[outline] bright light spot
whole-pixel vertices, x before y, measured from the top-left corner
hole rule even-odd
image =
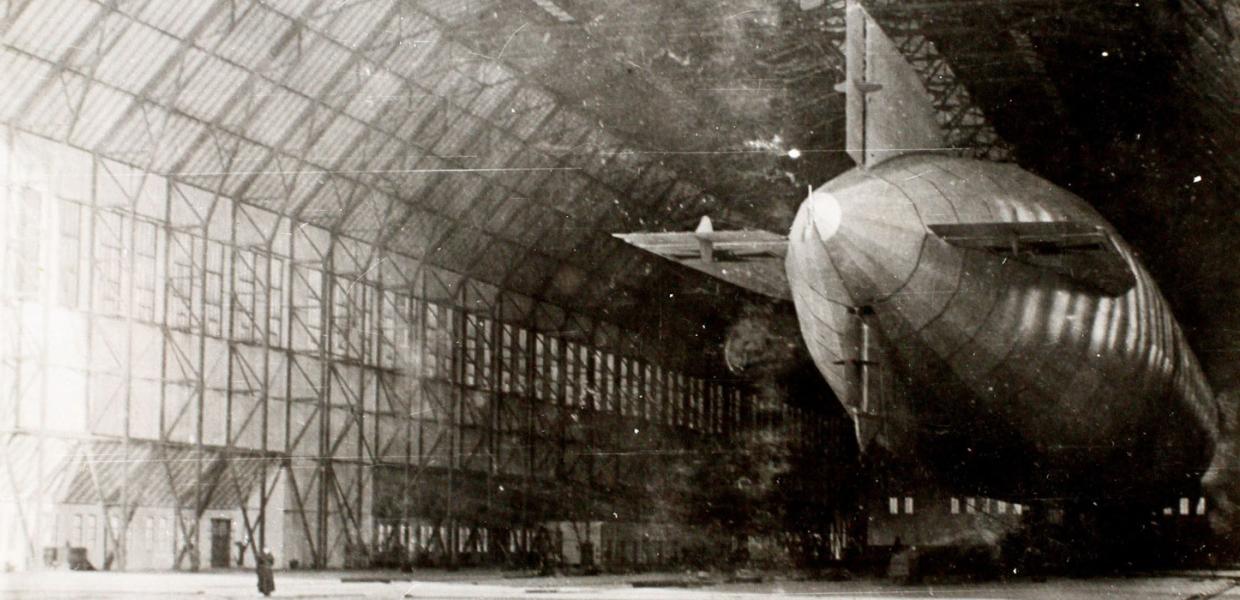
[[[640,432],[638,428],[637,428],[636,428],[633,430],[635,434],[641,433]]]
[[[828,192],[816,192],[809,197],[809,215],[816,229],[821,240],[829,240],[839,228],[842,220],[842,211],[836,198]]]
[[[787,156],[792,159],[798,159],[801,155],[799,149],[794,148],[787,151]]]
[[[1193,183],[1197,183],[1201,181],[1202,181],[1202,177],[1199,175],[1198,175],[1193,178]]]
[[[1108,57],[1109,55],[1110,54],[1106,51],[1102,51],[1101,54],[1102,57]]]

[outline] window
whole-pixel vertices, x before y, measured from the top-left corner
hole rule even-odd
[[[157,278],[158,226],[154,223],[138,219],[134,225],[134,292],[135,296],[133,304],[134,318],[152,323],[156,318]]]
[[[196,292],[200,289],[199,274],[196,258],[202,243],[202,239],[180,232],[172,234],[171,246],[171,272],[169,290],[172,313],[169,320],[172,326],[197,331],[199,327],[196,308],[201,305]],[[109,296],[105,286],[103,299],[106,305]],[[119,301],[119,272],[116,281],[118,303]],[[97,253],[101,260],[108,260],[107,255],[101,256]],[[117,262],[119,263],[119,246],[117,252]],[[106,275],[100,273],[101,279],[106,279]],[[97,228],[96,236],[102,228]],[[101,248],[106,251],[106,245]]]
[[[439,350],[438,345],[442,337],[440,330],[443,317],[440,305],[427,301],[424,305],[424,339],[422,351],[423,361],[423,376],[430,378],[438,376],[439,366]]]
[[[73,310],[78,307],[79,293],[79,277],[81,254],[81,208],[75,203],[61,200],[59,219],[60,238],[58,252],[59,269],[58,274],[59,283],[57,292],[59,305]]]
[[[1204,515],[1206,511],[1206,499],[1203,497],[1199,497],[1197,502],[1195,514],[1198,515]]]
[[[626,357],[619,357],[617,367],[617,376],[620,390],[618,396],[619,412],[623,415],[629,415],[632,408],[632,402],[629,395],[630,359]]]
[[[580,343],[577,347],[577,371],[579,393],[578,406],[585,407],[590,405],[593,392],[591,388],[591,377],[590,362],[591,351],[587,345]]]
[[[270,325],[268,318],[269,302],[271,298],[270,291],[265,289],[269,278],[270,258],[267,254],[255,253],[250,253],[252,258],[251,264],[253,271],[252,275],[253,287],[250,291],[249,304],[250,311],[245,320],[249,329],[247,338],[256,343],[261,343],[267,335],[266,328]],[[238,277],[233,277],[233,284],[234,288],[239,284]],[[241,260],[234,263],[240,265]]]
[[[463,356],[463,383],[467,386],[476,386],[478,379],[478,357],[479,351],[477,335],[477,316],[466,313],[465,318],[465,324]]]
[[[544,399],[546,396],[546,381],[545,376],[547,365],[547,356],[546,337],[541,333],[534,333],[533,338],[533,347],[534,351],[533,362],[534,379],[531,383],[533,387],[534,396],[539,399]]]
[[[668,372],[668,397],[667,408],[669,412],[668,419],[671,425],[676,426],[681,426],[684,420],[683,393],[683,376],[678,373]]]
[[[579,404],[581,396],[580,395],[578,373],[579,368],[577,355],[577,343],[570,341],[563,341],[565,358],[563,368],[563,372],[565,395],[563,400],[566,406],[574,406]]]
[[[312,349],[318,347],[321,334],[321,317],[322,305],[321,294],[323,273],[315,268],[294,264],[293,271],[292,294],[293,302],[290,319],[293,324],[292,330],[295,336],[290,343],[302,349]]]
[[[703,416],[703,411],[704,405],[703,398],[703,380],[694,377],[691,381],[691,427],[696,429],[701,428]]]
[[[478,337],[481,350],[481,354],[479,358],[479,367],[483,381],[482,385],[488,390],[495,390],[495,354],[493,334],[495,327],[495,322],[488,318],[480,318],[479,323]]]
[[[94,269],[95,308],[104,314],[119,314],[122,309],[122,281],[124,269],[123,260],[124,255],[123,232],[125,221],[124,215],[114,212],[101,212],[96,215],[94,234]]]
[[[332,352],[337,355],[357,359],[363,358],[365,344],[364,321],[365,298],[368,286],[357,281],[338,277],[335,282],[332,298]]]
[[[21,192],[21,200],[16,209],[16,233],[12,236],[9,254],[14,257],[15,290],[18,296],[27,297],[37,296],[40,291],[40,254],[43,237],[41,233],[42,217],[42,197],[38,192],[24,187]]]
[[[225,254],[226,250],[225,244],[212,240],[206,240],[206,277],[204,302],[205,322],[206,326],[205,333],[209,335],[218,336],[222,334],[224,319],[223,311],[225,290],[224,283]]]
[[[645,394],[645,418],[651,421],[658,422],[660,418],[661,411],[660,410],[661,390],[659,370],[658,365],[648,365],[646,369],[645,380],[646,387]]]
[[[232,336],[236,339],[246,341],[253,341],[258,317],[255,300],[256,296],[256,254],[252,251],[238,249],[236,257],[236,269],[233,282],[234,304],[233,329]]]
[[[1187,515],[1191,514],[1190,509],[1190,499],[1186,497],[1182,497],[1179,502],[1179,515]]]
[[[999,500],[1001,501],[997,501],[997,512],[1000,514],[1007,514],[1007,502]]]
[[[905,514],[914,514],[914,499],[911,497],[904,497],[904,510]]]
[[[283,311],[285,303],[283,291],[285,267],[285,260],[279,257],[271,256],[269,260],[269,278],[267,282],[267,287],[269,314],[268,328],[267,332],[269,345],[278,346],[282,343],[283,335]]]
[[[562,359],[561,346],[562,342],[559,338],[553,337],[548,338],[547,359],[549,366],[547,373],[547,379],[549,387],[549,397],[555,399],[559,397],[561,393],[561,379]]]
[[[512,354],[516,346],[516,333],[513,325],[505,323],[501,328],[501,337],[500,341],[502,362],[500,372],[500,387],[502,392],[507,393],[513,392],[515,383],[514,379],[515,375],[514,370],[514,366],[515,362]]]
[[[511,379],[511,392],[518,394],[526,394],[528,387],[528,378],[527,367],[530,356],[528,338],[529,332],[521,327],[509,326],[511,334],[507,358]]]
[[[506,325],[502,327],[505,334],[505,359],[508,380],[507,393],[526,394],[526,338],[527,332],[519,327],[511,325]]]
[[[966,509],[966,513],[972,514],[976,512],[977,507],[976,498],[972,497],[968,497],[965,499]]]
[[[631,383],[631,390],[634,416],[644,417],[646,410],[646,387],[645,383],[646,373],[646,364],[635,359],[632,364]]]
[[[1017,515],[1021,515],[1023,512],[1023,505],[1015,502],[1012,506],[1012,510],[1013,514]]]
[[[389,290],[384,290],[380,299],[380,327],[381,331],[379,353],[379,364],[389,368],[393,368],[397,365],[398,352],[397,348],[402,346],[407,340],[407,335],[404,324],[404,297]]]
[[[960,510],[960,502],[958,498],[952,497],[950,500],[950,510],[951,514],[959,514]]]
[[[466,318],[465,346],[464,350],[465,358],[465,385],[477,386],[486,389],[490,389],[491,383],[492,352],[490,334],[492,322],[487,318],[467,313]]]
[[[888,506],[889,514],[898,514],[900,505],[899,498],[895,497],[888,497]]]
[[[595,398],[594,407],[597,410],[607,410],[609,407],[608,402],[611,396],[610,391],[610,372],[609,361],[610,355],[600,350],[594,350],[594,382],[593,389]]]

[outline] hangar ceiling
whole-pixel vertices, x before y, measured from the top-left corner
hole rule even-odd
[[[627,320],[658,310],[686,315],[684,333],[719,330],[737,310],[736,292],[626,247],[609,232],[688,227],[707,212],[721,225],[785,229],[806,185],[818,185],[851,166],[843,152],[841,96],[832,89],[841,76],[842,0],[313,0],[223,0],[175,3],[164,0],[9,0],[0,4],[0,70],[10,82],[0,94],[1,121],[167,175],[537,297]],[[1216,381],[1238,376],[1232,332],[1240,328],[1239,280],[1229,261],[1240,238],[1233,200],[1240,185],[1236,123],[1240,121],[1240,3],[1235,0],[926,0],[865,2],[930,83],[953,143],[967,153],[1016,160],[1093,202],[1141,250],[1175,306]]]

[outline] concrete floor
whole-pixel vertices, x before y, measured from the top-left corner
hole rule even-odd
[[[1044,582],[1020,581],[1001,583],[902,586],[883,581],[822,582],[777,579],[761,584],[716,584],[697,587],[633,587],[633,582],[688,581],[682,574],[580,577],[511,578],[495,571],[394,573],[354,572],[277,572],[275,598],[445,598],[528,599],[532,598],[641,600],[650,599],[748,599],[768,597],[853,598],[872,600],[917,598],[1010,599],[1057,598],[1173,599],[1240,598],[1240,589],[1230,577],[1191,574],[1104,579],[1061,579]],[[38,573],[0,574],[0,599],[118,599],[123,598],[204,600],[257,597],[253,573],[237,572],[207,573],[87,573],[57,571]],[[388,582],[355,580],[359,578],[391,578]]]

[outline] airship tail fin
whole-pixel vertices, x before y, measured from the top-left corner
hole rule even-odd
[[[1058,273],[1080,284],[1112,297],[1124,294],[1135,285],[1136,280],[1129,265],[1106,230],[1093,224],[1067,221],[1063,222],[1001,222],[928,224],[930,231],[945,242],[957,247],[984,251],[1004,261],[1011,260]]]
[[[617,238],[645,250],[743,288],[779,299],[790,300],[790,293],[784,268],[787,240],[785,236],[761,230],[738,230],[716,231],[709,217],[703,216],[696,229],[691,232],[626,233],[614,234]]]
[[[933,100],[915,69],[903,56],[896,45],[866,11],[857,0],[848,0],[846,9],[845,80],[837,85],[836,89],[845,93],[846,113],[846,142],[848,154],[859,166],[866,167],[908,153],[948,150],[945,132],[939,124]]]

